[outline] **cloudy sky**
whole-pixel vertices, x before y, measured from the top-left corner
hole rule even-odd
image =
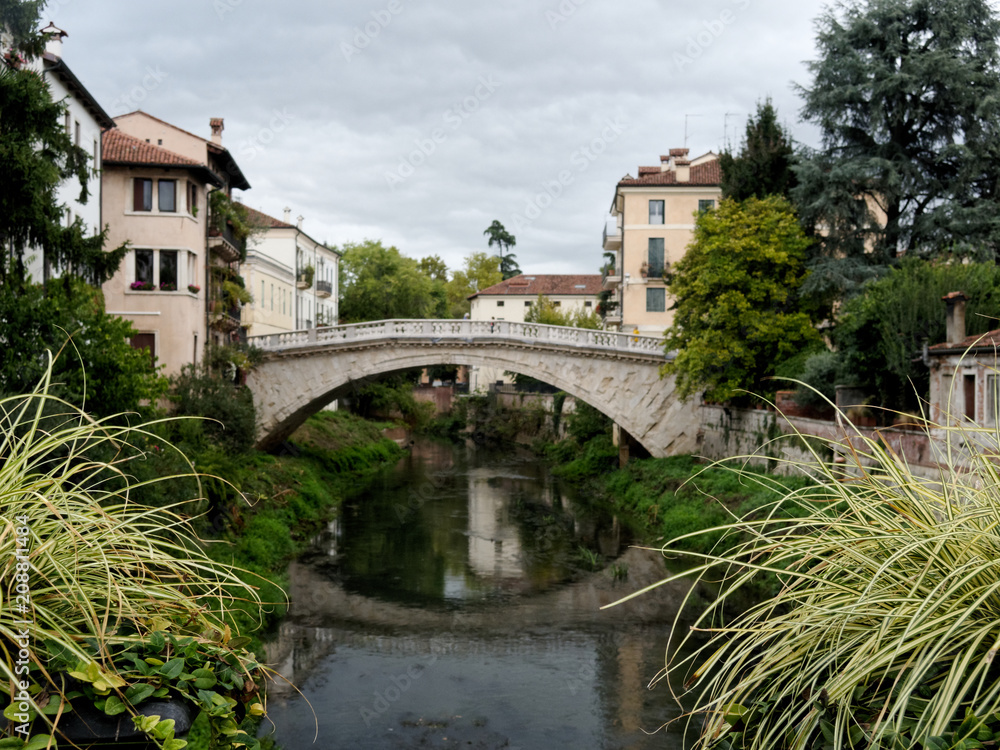
[[[243,202],[280,218],[285,205],[304,218],[304,229],[318,240],[336,245],[371,238],[395,245],[411,257],[439,254],[453,269],[472,251],[487,249],[483,230],[497,218],[517,237],[516,256],[523,270],[536,273],[593,273],[601,264],[601,233],[617,180],[685,142],[694,156],[737,141],[757,101],[769,95],[797,139],[816,146],[816,131],[797,122],[800,102],[791,84],[809,85],[805,62],[814,58],[814,21],[825,4],[819,0],[498,0],[169,0],[51,0],[45,17],[68,32],[63,58],[112,116],[140,109],[208,138],[210,117],[225,118],[224,140],[252,185]]]

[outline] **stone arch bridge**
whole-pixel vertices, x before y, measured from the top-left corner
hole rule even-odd
[[[442,320],[389,320],[251,337],[249,343],[265,351],[263,363],[247,378],[258,413],[258,447],[269,450],[288,438],[307,418],[370,377],[400,369],[440,365],[479,365],[520,373],[547,382],[602,411],[655,457],[695,451],[698,426],[694,407],[675,398],[672,378],[661,380],[658,372],[665,359],[660,338],[615,332],[502,321]]]

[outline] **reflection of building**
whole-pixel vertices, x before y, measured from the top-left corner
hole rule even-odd
[[[264,227],[263,232],[252,239],[241,272],[254,297],[254,303],[243,310],[243,321],[252,336],[338,324],[338,271],[339,253],[325,246],[302,231],[302,217],[291,223],[291,209],[285,208],[283,221],[249,208],[251,224]]]
[[[520,578],[525,574],[521,562],[521,548],[516,524],[508,516],[507,503],[511,489],[504,484],[492,485],[490,480],[495,478],[495,473],[485,469],[477,469],[469,472],[468,494],[469,498],[468,515],[469,564],[474,573],[487,579]]]
[[[595,312],[598,304],[597,296],[601,288],[601,276],[596,274],[576,275],[525,275],[521,274],[478,292],[469,297],[471,304],[470,319],[486,321],[490,320],[523,322],[527,313],[540,295],[546,296],[561,312],[572,313],[576,312],[587,313]],[[484,390],[497,381],[514,382],[498,368],[472,367],[469,380],[471,391]]]
[[[615,221],[613,226],[604,230],[603,247],[606,252],[615,254],[616,260],[604,276],[604,289],[612,292],[611,303],[603,312],[607,328],[660,334],[672,321],[671,302],[666,295],[666,279],[672,264],[682,258],[693,236],[695,213],[714,207],[721,196],[721,174],[717,155],[710,152],[692,160],[688,160],[688,149],[682,147],[660,157],[660,166],[638,167],[638,176],[625,175],[617,185],[610,212]]]

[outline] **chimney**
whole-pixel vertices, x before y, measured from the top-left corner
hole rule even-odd
[[[304,217],[300,214],[297,218],[297,223],[296,225],[299,230],[303,229],[302,228],[302,224],[304,220]]]
[[[224,129],[224,122],[223,118],[210,118],[211,138],[212,142],[220,146],[222,142],[222,133]]]
[[[291,213],[292,209],[289,207],[285,207],[283,210],[283,220],[285,224],[290,224],[291,220]]]
[[[51,22],[39,32],[46,38],[45,52],[54,56],[60,59],[62,58],[62,39],[68,35],[66,32],[60,29]]]
[[[942,298],[946,303],[947,307],[946,326],[946,344],[959,344],[966,338],[965,315],[967,297],[960,291],[948,293]]]
[[[661,164],[661,172],[665,172],[670,171],[675,173],[677,182],[690,182],[690,162],[688,158],[689,149],[685,148],[670,149],[669,154],[660,156]]]

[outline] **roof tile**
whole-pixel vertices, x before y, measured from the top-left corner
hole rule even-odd
[[[561,275],[529,275],[521,274],[482,290],[470,296],[470,299],[480,296],[525,295],[536,296],[540,294],[551,296],[557,295],[561,296],[574,295],[594,296],[600,292],[602,287],[602,276],[597,274]]]

